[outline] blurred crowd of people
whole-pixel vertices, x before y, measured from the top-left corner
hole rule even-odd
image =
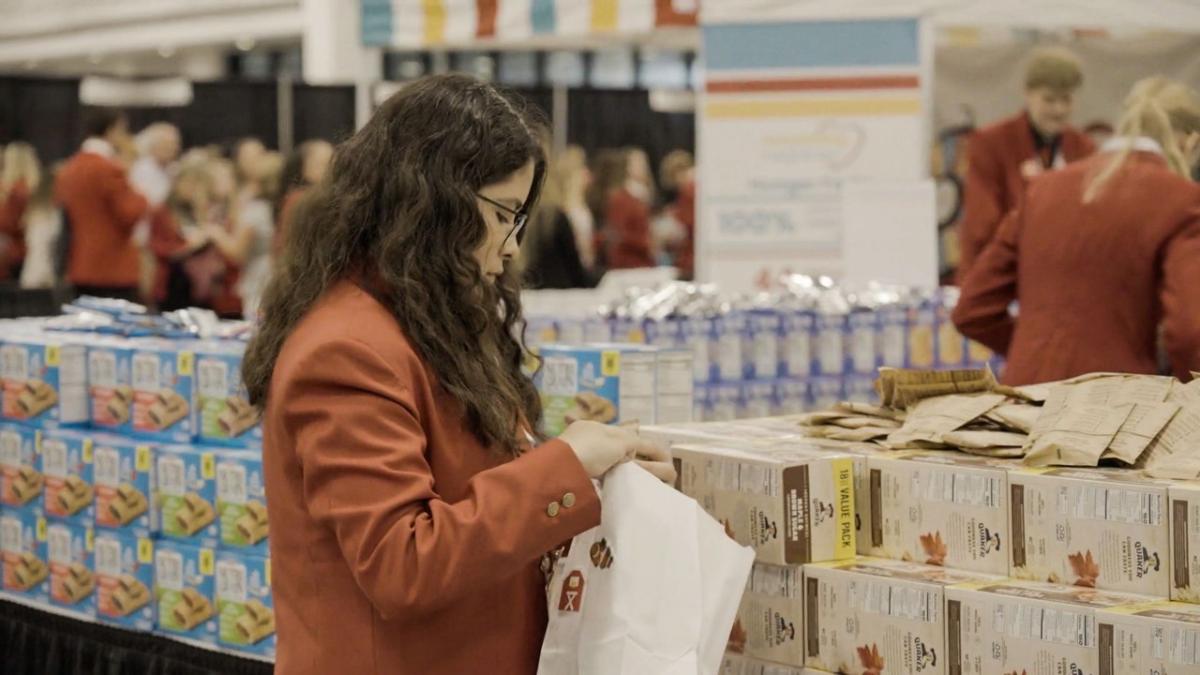
[[[285,158],[254,138],[245,138],[228,148],[213,146],[184,149],[179,129],[165,122],[152,123],[133,136],[121,111],[96,108],[85,121],[85,139],[75,155],[51,168],[43,167],[31,145],[16,141],[4,148],[0,165],[0,281],[19,282],[22,288],[67,288],[75,293],[138,300],[164,311],[191,306],[213,309],[223,316],[255,316],[270,270],[272,255],[282,244],[289,222],[306,188],[320,181],[333,156],[333,145],[320,139],[303,143]],[[646,152],[638,148],[603,149],[590,159],[581,147],[571,146],[551,154],[542,195],[524,236],[522,265],[530,288],[584,288],[594,286],[606,270],[674,265],[683,278],[691,278],[695,221],[694,159],[688,151],[674,150],[662,159],[656,178]]]
[[[656,179],[647,153],[640,148],[602,149],[589,161],[585,150],[571,145],[550,159],[542,193],[523,240],[522,251],[527,285],[532,288],[581,288],[593,286],[605,271],[670,265],[678,268],[681,278],[691,278],[695,227],[695,183],[693,155],[685,150],[674,150],[663,156]]]
[[[76,154],[48,169],[42,166],[33,147],[20,141],[9,144],[0,157],[0,281],[18,282],[22,288],[66,288],[76,293],[141,301],[164,311],[192,306],[209,308],[226,317],[255,316],[269,274],[271,257],[303,190],[321,180],[334,151],[327,141],[307,141],[285,158],[254,138],[243,138],[231,147],[195,147],[184,151],[180,131],[169,123],[153,123],[132,136],[125,115],[114,109],[89,110],[84,126],[85,139]]]

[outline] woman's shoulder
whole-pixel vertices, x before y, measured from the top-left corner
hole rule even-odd
[[[281,364],[311,364],[329,361],[329,357],[356,355],[383,363],[398,373],[419,371],[408,366],[419,361],[411,345],[391,312],[377,299],[352,281],[343,280],[330,287],[293,329],[286,341],[279,357]]]

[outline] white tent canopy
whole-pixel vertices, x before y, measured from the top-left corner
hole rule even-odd
[[[1200,32],[1200,3],[1196,0],[837,0],[722,0],[702,3],[702,23],[789,20],[830,20],[896,16],[929,16],[940,26],[998,26],[1051,29],[1064,28],[1133,28],[1182,32]]]

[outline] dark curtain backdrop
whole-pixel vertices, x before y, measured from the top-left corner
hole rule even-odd
[[[600,149],[633,145],[645,148],[655,169],[662,156],[674,149],[695,150],[694,114],[686,113],[662,113],[651,110],[647,90],[613,90],[582,88],[568,92],[568,142],[584,147],[591,155]],[[228,145],[245,136],[258,136],[269,148],[277,145],[278,117],[276,83],[272,81],[194,82],[192,103],[178,108],[128,108],[130,123],[135,132],[153,121],[169,121],[181,129],[185,147],[210,144]],[[79,145],[82,107],[78,100],[78,80],[16,77],[0,77],[0,145],[17,139],[33,143],[45,163],[67,158]],[[293,86],[293,131],[296,144],[317,137],[339,142],[354,132],[354,89],[349,86],[316,86],[297,84]],[[549,88],[521,88],[512,90],[550,118],[553,94]]]
[[[218,81],[193,83],[193,101],[182,107],[126,107],[132,130],[137,131],[154,121],[167,121],[180,128],[185,147],[214,144],[228,147],[244,136],[259,137],[270,148],[278,146],[277,84],[273,81]],[[33,143],[44,163],[56,162],[73,154],[81,141],[81,120],[83,108],[78,99],[79,80],[17,77],[0,77],[0,144],[21,140]],[[293,126],[295,143],[316,138],[341,140],[354,131],[354,92],[352,86],[315,86],[298,84],[293,86]]]

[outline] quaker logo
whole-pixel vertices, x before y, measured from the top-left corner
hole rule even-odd
[[[978,526],[979,548],[981,556],[985,556],[992,552],[999,552],[1001,549],[1001,537],[1000,532],[992,533],[988,527],[981,522]]]
[[[1076,663],[1072,662],[1068,669],[1068,675],[1086,675],[1085,671]]]
[[[763,545],[770,541],[778,538],[778,525],[772,521],[763,513],[759,512],[758,516],[759,524],[759,545]]]
[[[1161,562],[1157,552],[1153,552],[1148,549],[1140,542],[1135,542],[1136,573],[1139,578],[1140,578],[1152,572],[1158,572],[1161,568]]]
[[[818,499],[813,499],[813,515],[814,525],[818,526],[827,520],[832,520],[835,516],[835,507],[832,502],[826,503]]]
[[[919,638],[915,638],[915,664],[918,672],[922,671],[927,668],[935,667],[937,664],[937,659],[936,650],[931,647],[927,647]]]
[[[775,629],[775,645],[779,646],[795,640],[796,634],[794,623],[788,620],[779,613],[775,613],[774,617]]]

